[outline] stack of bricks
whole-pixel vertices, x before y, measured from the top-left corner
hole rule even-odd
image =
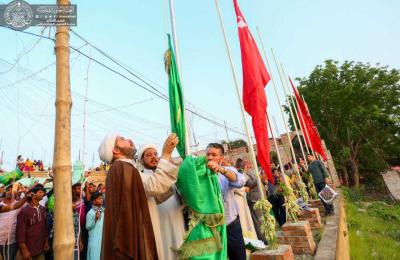
[[[320,216],[325,216],[326,214],[325,209],[321,200],[319,199],[315,200],[309,200],[308,203],[309,204],[311,208],[318,208],[319,210]]]
[[[254,252],[251,256],[251,260],[295,260],[294,255],[292,249],[290,245],[278,245],[278,248],[274,250],[263,250]]]
[[[302,221],[308,220],[309,223],[312,230],[317,230],[321,228],[321,219],[318,208],[311,208],[311,210],[310,211],[302,210],[299,217],[299,220],[304,220]]]
[[[308,221],[300,221],[292,223],[285,223],[282,227],[282,232],[277,232],[278,240],[279,244],[286,244],[291,245],[294,255],[302,255],[306,254],[310,255],[314,255],[316,250],[316,245],[313,238],[310,225]]]

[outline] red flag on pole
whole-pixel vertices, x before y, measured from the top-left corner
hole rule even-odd
[[[300,119],[302,128],[303,129],[305,129],[307,133],[303,133],[308,135],[309,136],[304,139],[306,139],[307,145],[309,145],[311,149],[321,155],[324,160],[326,160],[327,156],[323,147],[322,144],[320,137],[314,124],[307,108],[300,96],[292,81],[290,77],[289,78],[290,82],[298,104],[298,114],[299,118],[303,118],[304,122],[303,123]]]
[[[266,118],[266,112],[267,102],[264,89],[270,79],[270,76],[267,70],[257,47],[256,43],[240,10],[236,0],[234,0],[234,4],[237,20],[241,51],[243,78],[243,102],[245,110],[252,118],[252,124],[256,140],[257,148],[257,156],[258,160],[265,172],[270,182],[274,183],[270,168],[270,151]]]

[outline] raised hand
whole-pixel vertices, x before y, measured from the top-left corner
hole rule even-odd
[[[222,171],[222,167],[217,163],[213,161],[209,161],[207,164],[207,166],[210,170],[211,168],[211,171],[215,173],[220,172]]]
[[[179,142],[179,139],[174,132],[167,137],[167,138],[164,143],[162,151],[161,158],[165,159],[169,161],[171,160],[171,155],[173,151]]]

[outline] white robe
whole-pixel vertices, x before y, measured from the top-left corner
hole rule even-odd
[[[161,159],[159,162],[155,171],[147,169],[144,169],[141,175],[143,183],[148,199],[150,214],[156,241],[158,255],[160,260],[170,260],[177,259],[172,249],[176,249],[180,247],[183,242],[183,237],[185,232],[183,214],[178,195],[176,194],[174,185],[176,181],[178,170],[178,168],[166,160]],[[157,205],[157,202],[162,202],[161,204]]]
[[[235,189],[235,199],[237,203],[239,210],[239,217],[242,229],[243,236],[248,238],[257,239],[257,236],[253,221],[251,215],[249,207],[247,203],[246,196],[246,192],[244,191],[244,187],[239,189]]]

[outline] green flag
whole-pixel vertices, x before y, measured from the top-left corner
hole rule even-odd
[[[0,176],[0,183],[7,185],[22,178],[23,177],[23,173],[21,172],[19,168],[16,168],[15,170],[4,174],[3,176]]]
[[[171,38],[168,33],[168,39],[169,47],[165,54],[164,58],[166,71],[169,77],[169,99],[170,109],[171,131],[177,135],[179,139],[179,143],[177,147],[178,152],[182,158],[185,158],[186,151],[185,150],[185,142],[186,130],[184,114],[185,110],[184,107],[184,103],[181,85],[179,74],[177,68],[175,59],[175,55],[171,43]]]
[[[195,157],[188,155],[183,161],[179,169],[178,177],[176,186],[179,190],[185,205],[187,205],[189,212],[189,229],[185,237],[182,245],[178,250],[179,259],[202,260],[227,260],[227,241],[226,228],[224,214],[224,205],[217,175],[207,168],[207,161],[206,157]]]

